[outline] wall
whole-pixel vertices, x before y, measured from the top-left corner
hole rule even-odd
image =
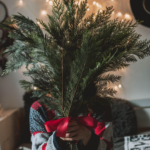
[[[148,57],[143,60],[138,60],[138,62],[134,63],[133,63],[127,68],[115,73],[115,74],[122,75],[122,78],[120,82],[123,88],[119,89],[118,90],[118,94],[117,92],[116,97],[124,98],[125,99],[135,101],[133,100],[148,99],[150,98],[150,66],[149,68],[150,61],[150,57]],[[0,78],[0,102],[4,108],[10,108],[23,107],[23,104],[22,97],[25,91],[21,88],[19,84],[19,80],[26,78],[22,76],[22,72],[25,68],[22,68],[15,73],[13,72],[8,75],[4,77]],[[46,3],[45,0],[24,0],[24,2],[22,6],[19,5],[19,0],[2,0],[6,5],[9,11],[9,15],[16,14],[19,12],[27,16],[36,21],[36,18],[42,19],[46,22],[47,21],[46,16],[42,16],[41,13],[42,10],[46,10],[50,15],[51,13],[51,6]],[[124,15],[126,12],[131,15],[134,20],[134,17],[130,8],[129,1],[130,0],[121,0],[123,1],[115,0],[113,2],[110,0],[106,1],[102,0],[103,4],[108,6],[109,5],[113,4],[114,8],[115,8],[115,12],[119,12],[120,10]],[[142,40],[146,38],[150,39],[149,35],[150,33],[150,28],[149,28],[139,25],[136,29],[137,33],[141,34],[142,35],[140,39]],[[149,101],[147,101],[145,105],[149,105]],[[115,13],[113,17],[112,15],[112,20],[115,16]],[[93,1],[89,1],[90,4]],[[118,86],[118,83],[114,84]]]

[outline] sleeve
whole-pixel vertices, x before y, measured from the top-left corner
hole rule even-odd
[[[36,102],[36,103],[33,104],[30,109],[29,121],[30,125],[31,140],[32,144],[32,150],[62,150],[62,149],[58,144],[56,140],[55,133],[56,132],[51,133],[51,134],[46,131],[44,124],[50,118],[47,114],[43,107]]]
[[[101,115],[93,115],[93,117],[94,117],[98,120],[98,124],[95,130],[95,134],[99,136],[99,141],[100,139],[99,144],[97,150],[114,150],[113,139],[113,132],[112,119],[112,115],[111,108],[110,104],[104,107],[103,108],[104,111],[103,112]]]

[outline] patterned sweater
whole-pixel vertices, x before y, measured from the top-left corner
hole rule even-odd
[[[31,140],[32,144],[32,150],[65,150],[65,148],[61,146],[57,143],[56,131],[52,133],[48,133],[45,128],[44,123],[47,121],[52,120],[55,115],[59,115],[54,111],[51,111],[47,109],[46,105],[43,105],[39,102],[41,101],[39,100],[35,102],[31,105],[30,112],[29,120],[30,126]],[[95,130],[93,128],[92,132],[92,135],[90,140],[86,146],[83,146],[80,141],[77,142],[77,146],[79,150],[114,150],[113,141],[112,123],[112,119],[111,108],[109,104],[109,107],[102,107],[104,108],[104,112],[103,114],[98,116],[96,114],[90,115],[92,114],[87,114],[97,119],[99,121]]]

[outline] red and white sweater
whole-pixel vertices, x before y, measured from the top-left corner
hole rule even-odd
[[[56,132],[50,133],[47,132],[44,125],[45,122],[53,119],[54,116],[57,115],[55,111],[48,111],[48,110],[46,106],[41,104],[39,99],[38,101],[34,102],[31,107],[30,110],[30,114],[29,118],[30,126],[31,138],[32,146],[32,150],[65,150],[57,143],[56,136]],[[95,115],[87,114],[90,115],[98,120],[97,128],[94,130],[93,131],[92,136],[86,148],[85,146],[84,148],[80,146],[79,141],[77,144],[78,149],[95,150],[114,150],[113,142],[113,138],[112,117],[111,109],[110,105],[104,108],[104,112],[102,115],[98,115],[94,114]]]

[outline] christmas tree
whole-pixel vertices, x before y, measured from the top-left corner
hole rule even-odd
[[[113,7],[108,7],[102,12],[98,11],[96,17],[94,13],[87,17],[85,17],[87,9],[88,9],[87,0],[81,2],[80,5],[76,5],[74,0],[63,0],[62,2],[58,0],[54,0],[52,10],[53,15],[48,15],[49,23],[45,24],[42,20],[38,20],[46,32],[46,35],[38,24],[21,14],[13,15],[12,18],[1,25],[2,27],[10,30],[9,37],[15,40],[12,46],[8,47],[4,52],[9,54],[11,58],[7,63],[6,68],[3,73],[3,76],[10,72],[18,69],[25,65],[27,70],[23,72],[23,74],[30,77],[32,81],[21,80],[20,83],[25,90],[30,90],[34,87],[38,88],[33,93],[33,97],[39,97],[42,102],[47,105],[50,110],[55,110],[61,115],[58,117],[76,117],[81,113],[88,112],[88,110],[98,105],[103,105],[103,100],[108,101],[113,100],[116,91],[111,88],[107,88],[107,83],[111,83],[118,82],[121,77],[110,73],[112,71],[116,71],[129,66],[131,62],[136,62],[137,58],[142,59],[150,55],[150,41],[146,40],[139,40],[140,35],[135,32],[135,28],[140,22],[133,23],[133,20],[118,21],[118,18],[110,20],[111,15],[113,11]]]

